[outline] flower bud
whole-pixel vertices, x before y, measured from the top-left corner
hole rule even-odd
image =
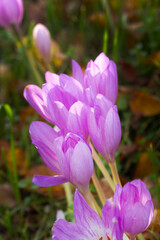
[[[153,216],[154,209],[152,201],[151,196],[146,186],[142,181],[138,179],[126,184],[125,184],[122,189],[118,184],[116,187],[113,200],[119,206],[121,213],[122,222],[124,229],[124,231],[130,235],[133,240],[136,236],[136,235],[144,231],[150,224],[152,220]]]
[[[110,101],[100,94],[99,93],[96,97],[94,107],[93,109],[92,107],[88,116],[88,127],[90,136],[95,147],[107,162],[110,162],[114,160],[114,158],[115,152],[120,142],[121,136],[121,126],[119,116],[117,110],[117,106],[114,106],[111,101]]]
[[[22,20],[23,16],[23,4],[22,0],[1,0],[0,3],[0,25],[4,27],[10,27],[11,24],[18,26]]]
[[[39,23],[39,24],[36,25],[33,30],[33,37],[36,43],[36,45],[40,53],[45,59],[49,60],[51,51],[51,40],[49,31],[45,25]]]

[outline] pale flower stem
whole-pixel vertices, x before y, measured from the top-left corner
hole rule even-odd
[[[101,171],[103,175],[108,183],[110,187],[113,191],[114,193],[115,188],[115,184],[112,179],[110,175],[104,166],[98,155],[95,150],[91,143],[90,142],[90,146],[92,150],[92,155],[97,165]]]
[[[65,192],[67,203],[68,207],[71,206],[71,205],[73,202],[72,194],[70,182],[66,182],[68,183],[64,183],[63,185]]]
[[[101,209],[98,205],[96,201],[91,192],[89,192],[90,198],[91,199],[95,209],[94,209],[101,217]]]
[[[96,175],[95,170],[92,175],[92,180],[96,190],[99,198],[101,202],[102,205],[104,205],[106,201],[104,193],[102,188]]]
[[[116,165],[115,161],[111,162],[110,161],[109,166],[110,166],[113,178],[114,181],[117,186],[118,183],[121,187],[122,186],[120,180]]]

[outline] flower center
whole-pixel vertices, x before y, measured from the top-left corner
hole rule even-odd
[[[112,239],[108,236],[107,235],[107,240],[111,240]],[[102,237],[98,240],[103,240],[103,237]]]

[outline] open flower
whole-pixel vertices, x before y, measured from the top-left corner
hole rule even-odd
[[[123,229],[121,223],[120,212],[118,208],[111,200],[107,200],[102,210],[102,218],[100,218],[98,214],[92,209],[89,206],[82,196],[77,190],[74,197],[74,210],[75,220],[76,224],[67,221],[63,219],[56,221],[54,225],[52,230],[53,234],[52,236],[52,240],[79,240],[122,240],[123,233]]]
[[[140,180],[135,180],[131,182],[126,184],[125,184],[122,189],[118,184],[116,187],[113,200],[119,206],[121,213],[122,222],[124,229],[124,231],[130,235],[132,239],[134,239],[136,235],[144,231],[150,224],[152,220],[153,216],[154,209],[152,201],[151,196],[145,184]]]
[[[1,26],[9,28],[11,24],[15,24],[13,25],[18,26],[22,20],[23,16],[23,1],[21,0],[1,0],[0,3],[0,24]]]
[[[64,74],[57,76],[56,74],[52,74],[48,72],[47,74],[47,83],[42,85],[42,89],[34,85],[29,85],[25,88],[24,92],[24,96],[26,99],[32,106],[43,118],[57,126],[62,130],[64,130],[66,133],[71,131],[72,132],[78,134],[87,141],[89,136],[87,121],[87,115],[90,107],[86,105],[83,101],[83,89],[80,83],[76,80]]]
[[[117,106],[113,105],[112,102],[105,98],[102,94],[98,94],[96,97],[94,104],[94,107],[90,109],[90,113],[88,115],[88,127],[90,136],[95,147],[107,162],[111,162],[115,160],[114,159],[115,152],[120,142],[121,136],[121,126],[119,116],[117,110]]]
[[[84,193],[88,192],[89,182],[91,178],[93,171],[93,161],[91,151],[89,147],[84,140],[77,135],[69,133],[64,137],[61,132],[56,132],[53,128],[46,124],[42,122],[33,122],[30,127],[30,133],[32,142],[37,148],[42,158],[45,163],[53,172],[57,173],[57,176],[51,176],[35,175],[32,182],[39,186],[43,187],[47,187],[55,185],[64,183],[69,181],[77,188]]]

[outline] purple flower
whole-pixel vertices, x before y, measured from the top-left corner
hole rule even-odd
[[[102,53],[98,55],[94,62],[92,59],[88,64],[85,71],[85,72],[84,76],[81,68],[78,63],[73,60],[72,65],[73,77],[80,82],[83,86],[86,99],[85,101],[91,106],[92,106],[95,98],[98,93],[102,94],[107,98],[114,104],[115,104],[117,98],[118,90],[118,80],[117,71],[115,63],[111,60],[102,52]]]
[[[18,26],[22,20],[23,16],[23,1],[21,0],[1,0],[0,3],[0,25],[4,27],[10,27],[11,24]]]
[[[50,59],[51,47],[51,40],[49,31],[45,25],[38,23],[40,24],[36,24],[33,30],[33,37],[36,43],[36,45],[39,51],[44,58],[49,60]]]
[[[77,190],[74,197],[74,212],[76,224],[67,221],[63,219],[56,221],[52,229],[53,234],[52,236],[52,240],[89,240],[122,240],[123,232],[120,216],[120,212],[118,208],[111,200],[107,200],[102,210],[102,218],[100,218],[98,214],[92,209],[88,205],[82,196]]]
[[[83,89],[80,83],[75,79],[64,74],[60,74],[60,76],[46,72],[47,83],[42,85],[42,89],[34,85],[29,85],[25,88],[24,92],[24,96],[26,99],[39,114],[46,120],[56,125],[61,129],[63,129],[66,133],[70,131],[77,134],[81,135],[87,142],[89,134],[87,123],[87,115],[89,108],[83,101]]]
[[[30,127],[30,133],[32,142],[37,148],[43,160],[48,167],[54,172],[58,174],[58,176],[49,176],[35,175],[32,182],[41,187],[46,187],[59,184],[64,183],[69,181],[82,192],[87,192],[88,190],[89,182],[93,172],[93,161],[91,151],[86,142],[77,135],[69,133],[64,137],[61,132],[56,132],[53,128],[46,124],[42,122],[33,122]]]
[[[88,116],[88,125],[89,133],[95,147],[98,151],[104,158],[107,162],[115,161],[114,160],[114,158],[115,152],[120,142],[121,136],[121,126],[119,116],[117,110],[117,106],[112,105],[112,102],[105,98],[102,94],[98,94],[96,97],[93,109],[92,107]]]
[[[118,184],[116,187],[113,200],[119,207],[121,212],[122,223],[124,228],[124,231],[127,233],[134,239],[136,235],[144,231],[150,224],[152,220],[153,216],[154,209],[152,201],[151,196],[145,184],[140,180],[135,180],[131,182],[126,184],[125,184],[122,189]]]

